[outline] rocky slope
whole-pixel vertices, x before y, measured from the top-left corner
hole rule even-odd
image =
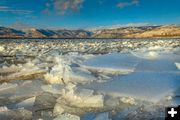
[[[180,37],[180,26],[174,25],[171,25],[167,26],[151,26],[131,27],[124,27],[112,29],[102,29],[87,31],[89,30],[68,30],[64,29],[58,30],[38,29],[33,28],[29,29],[17,30],[10,28],[0,27],[0,38],[160,38],[171,37],[176,38]]]
[[[25,33],[19,30],[12,29],[10,28],[0,27],[0,38],[8,38],[10,37],[15,38],[22,37],[26,34]]]

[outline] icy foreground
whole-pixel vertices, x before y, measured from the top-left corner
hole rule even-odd
[[[2,41],[0,43],[0,118],[3,120],[7,120],[11,119],[18,120],[24,119],[25,120],[37,119],[50,120],[135,120],[153,120],[160,119],[164,120],[165,114],[164,116],[165,107],[180,104],[180,47],[180,41],[177,39],[167,40],[83,40],[68,40],[30,41],[12,41],[8,42]]]

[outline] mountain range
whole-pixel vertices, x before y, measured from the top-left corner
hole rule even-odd
[[[126,27],[102,29],[88,30],[72,30],[62,29],[58,30],[42,29],[31,28],[18,30],[16,29],[5,27],[0,27],[0,38],[168,38],[180,38],[180,26],[176,25],[164,25],[162,26],[146,26]]]

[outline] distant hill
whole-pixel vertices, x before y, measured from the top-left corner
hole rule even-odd
[[[18,30],[12,28],[0,27],[0,38],[164,38],[169,37],[176,38],[180,37],[180,26],[174,25],[169,25],[167,26],[151,26],[131,27],[123,27],[119,28],[91,30],[92,31],[84,30],[68,30],[64,29],[58,30],[38,29],[33,28]]]

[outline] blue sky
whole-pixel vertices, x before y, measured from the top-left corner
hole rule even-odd
[[[157,24],[155,25],[162,24],[180,24],[180,0],[0,0],[0,25],[3,26],[26,26],[26,25],[35,27],[40,28],[52,28],[56,29],[63,28],[75,29],[84,28],[94,28],[104,26],[109,26],[138,25]]]

